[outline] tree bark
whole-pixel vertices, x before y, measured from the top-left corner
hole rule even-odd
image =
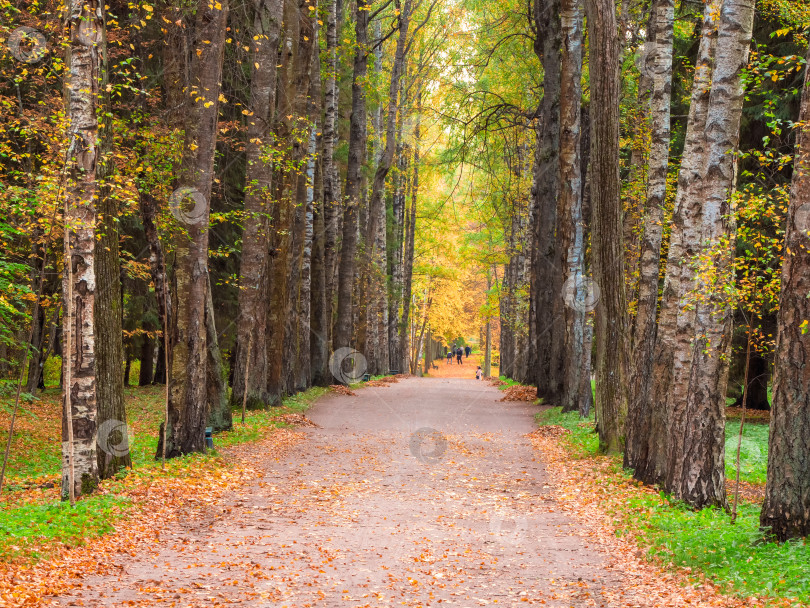
[[[140,187],[140,209],[142,222],[149,249],[149,256],[150,272],[154,286],[159,318],[161,323],[161,336],[159,340],[159,351],[153,379],[154,383],[166,383],[165,353],[166,338],[162,328],[172,327],[172,314],[171,297],[163,248],[159,238],[155,222],[157,211],[157,201],[146,191],[144,187]]]
[[[649,403],[649,395],[653,374],[653,360],[655,348],[661,253],[666,196],[670,133],[670,121],[674,12],[674,0],[654,0],[651,9],[648,41],[641,68],[652,80],[652,92],[650,97],[651,141],[648,165],[646,201],[644,207],[638,286],[638,306],[634,325],[630,388],[624,466],[635,471],[638,479],[646,481],[650,471],[656,470],[654,464],[649,462],[652,413]]]
[[[403,370],[409,369],[411,309],[413,278],[413,269],[417,213],[417,204],[419,193],[419,173],[421,134],[421,107],[422,93],[421,88],[417,95],[417,113],[414,133],[413,174],[411,188],[411,199],[405,222],[405,236],[403,268],[403,287],[402,294],[403,306],[402,321],[400,331],[400,348]]]
[[[338,13],[337,0],[327,0],[326,47],[326,80],[324,100],[323,159],[323,205],[324,227],[325,302],[326,309],[325,314],[327,321],[325,334],[327,357],[332,340],[332,327],[335,286],[339,253],[337,240],[341,207],[340,184],[339,172],[334,158],[335,148],[338,140],[337,127],[338,105],[337,55]]]
[[[807,440],[810,435],[810,393],[808,389],[807,373],[810,356],[810,335],[805,327],[810,315],[810,251],[807,246],[810,226],[807,221],[810,202],[810,71],[806,67],[799,122],[793,178],[788,217],[780,302],[771,416],[766,491],[760,521],[779,541],[810,536],[810,453],[807,448]]]
[[[268,263],[273,164],[267,156],[269,148],[274,145],[271,128],[274,117],[279,42],[284,0],[256,0],[252,31],[251,102],[249,107],[248,130],[246,146],[245,206],[240,270],[239,311],[233,385],[231,400],[232,404],[241,406],[247,389],[247,409],[263,408],[266,403],[267,347],[266,340],[267,306],[262,297]],[[247,388],[245,372],[249,357],[251,373],[247,377]],[[248,354],[248,344],[253,346]]]
[[[288,270],[288,299],[287,332],[285,336],[285,349],[287,354],[284,358],[287,365],[285,387],[288,394],[304,390],[310,385],[310,317],[309,313],[310,287],[310,260],[306,258],[308,232],[311,228],[311,208],[308,204],[308,171],[313,132],[311,124],[313,108],[310,103],[310,95],[314,82],[311,75],[313,63],[313,50],[316,38],[313,20],[307,8],[309,1],[299,1],[298,7],[299,21],[299,36],[292,68],[291,86],[286,93],[292,101],[292,114],[295,118],[293,122],[290,140],[291,160],[295,170],[290,176],[290,196],[294,202],[294,217]]]
[[[667,470],[667,448],[669,440],[669,415],[672,384],[672,369],[675,351],[679,348],[676,342],[676,331],[679,308],[681,264],[686,252],[683,240],[684,212],[683,205],[692,189],[699,184],[704,145],[703,136],[705,129],[712,75],[713,34],[717,29],[721,0],[715,0],[705,8],[700,45],[698,52],[685,142],[679,174],[678,188],[673,215],[673,229],[670,236],[665,279],[659,313],[653,363],[652,383],[649,391],[650,429],[647,445],[647,460],[637,463],[634,476],[648,484],[663,484]],[[681,348],[690,348],[688,343]]]
[[[566,372],[562,403],[563,411],[587,411],[590,394],[590,383],[587,383],[587,394],[583,394],[583,376],[590,377],[590,368],[582,368],[587,310],[587,298],[584,266],[585,244],[584,224],[582,214],[581,151],[581,97],[583,22],[582,8],[579,0],[561,0],[561,22],[563,34],[560,107],[561,123],[560,152],[560,192],[558,204],[558,237],[565,286],[574,288],[565,292],[567,308],[565,314],[567,331],[564,368]]]
[[[600,448],[607,453],[620,452],[624,446],[624,431],[628,397],[628,346],[622,230],[622,215],[619,173],[619,119],[620,47],[617,31],[615,4],[612,0],[587,0],[590,51],[591,101],[591,171],[593,216],[592,227],[592,243],[594,275],[600,298],[596,311],[596,402]]]
[[[532,192],[534,198],[533,223],[533,244],[531,282],[531,292],[534,320],[535,378],[538,389],[538,396],[547,402],[556,404],[562,380],[561,351],[555,352],[554,346],[559,344],[558,334],[564,330],[558,316],[562,310],[561,290],[562,284],[555,239],[557,221],[556,212],[559,187],[559,164],[561,61],[561,27],[559,17],[559,0],[534,0],[534,19],[536,26],[534,50],[544,66],[543,97],[541,102],[534,181]]]
[[[736,157],[743,100],[742,73],[746,65],[753,24],[753,2],[734,0],[723,0],[718,17],[707,15],[707,21],[718,19],[717,33],[704,29],[704,33],[713,39],[706,64],[710,81],[704,125],[699,132],[694,163],[687,163],[689,174],[681,175],[686,192],[676,208],[675,229],[681,257],[674,258],[671,246],[667,275],[678,279],[664,295],[672,300],[667,305],[676,312],[675,347],[672,360],[665,488],[677,498],[697,508],[726,505],[724,463],[725,425],[725,402],[732,317],[725,288],[734,281],[731,265],[735,228],[731,202],[736,182]],[[711,268],[696,274],[695,264],[702,262]]]
[[[233,429],[233,417],[227,394],[227,385],[219,346],[214,314],[214,307],[211,289],[209,284],[206,303],[205,315],[207,359],[206,380],[207,384],[208,414],[208,424],[215,433]]]
[[[99,210],[96,256],[96,302],[95,313],[97,365],[96,386],[98,409],[97,422],[99,431],[97,456],[98,460],[99,478],[104,479],[112,477],[122,468],[132,467],[124,399],[124,380],[121,373],[121,363],[124,358],[123,331],[123,301],[119,252],[118,207],[111,184],[105,183],[114,166],[109,156],[113,145],[112,123],[105,121],[99,124],[101,158],[97,162],[97,171],[100,182]],[[107,86],[106,53],[103,53],[105,64],[103,72],[100,94],[104,110],[110,113],[112,106]],[[151,374],[151,364],[147,370]]]
[[[386,179],[393,163],[397,141],[396,135],[397,115],[400,108],[400,82],[404,68],[412,0],[404,0],[399,16],[399,32],[392,66],[385,129],[385,145],[381,153],[374,176],[369,207],[369,217],[367,243],[368,284],[370,305],[367,317],[370,325],[369,332],[373,337],[371,348],[372,352],[367,353],[371,371],[375,370],[379,373],[386,373],[389,367],[388,326],[386,319],[388,312],[385,253],[385,234],[386,212],[384,198]],[[399,1],[394,4],[399,8]]]
[[[147,335],[142,336],[141,351],[139,358],[140,366],[138,386],[148,386],[152,384],[154,377],[153,371],[154,345],[153,340]]]
[[[187,119],[179,189],[174,193],[173,212],[188,233],[177,240],[176,248],[176,308],[171,367],[171,380],[166,452],[167,458],[206,450],[204,433],[208,418],[208,355],[206,314],[209,285],[207,264],[209,232],[208,227],[216,145],[219,101],[228,11],[227,0],[219,5],[200,0],[197,9],[191,65],[190,106],[186,111]],[[163,447],[161,442],[156,456],[161,457]]]
[[[339,265],[337,315],[333,345],[334,349],[351,346],[354,310],[353,303],[353,290],[357,247],[358,213],[362,181],[361,175],[366,156],[367,140],[365,81],[368,69],[368,57],[367,53],[369,5],[367,0],[357,0],[355,31],[357,45],[354,61],[352,92],[352,108],[349,145],[349,155],[346,182],[346,197],[343,221],[341,256]]]
[[[68,35],[66,106],[70,125],[68,129],[68,177],[66,189],[65,243],[66,253],[63,289],[66,327],[69,333],[69,342],[63,350],[63,375],[67,380],[63,396],[62,451],[63,458],[61,492],[63,499],[92,493],[98,482],[97,439],[97,375],[95,319],[96,275],[96,201],[99,195],[98,170],[102,161],[98,114],[100,85],[105,79],[106,36],[104,6],[93,0],[69,0],[67,7],[66,23]]]

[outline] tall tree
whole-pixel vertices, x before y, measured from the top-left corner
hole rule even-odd
[[[166,431],[166,455],[172,457],[205,450],[205,427],[208,421],[208,348],[206,318],[209,285],[208,264],[209,218],[216,146],[219,102],[228,10],[227,0],[217,3],[201,0],[197,6],[190,69],[190,89],[187,93],[187,104],[184,145],[181,166],[180,188],[173,195],[173,211],[187,233],[178,238],[176,245],[176,310],[169,410],[169,425]],[[162,443],[157,451],[159,457],[163,449]]]
[[[543,97],[540,105],[536,155],[534,170],[533,198],[532,269],[530,278],[531,286],[531,313],[534,317],[534,335],[531,339],[535,349],[535,377],[538,389],[538,396],[554,403],[559,396],[562,367],[560,358],[561,352],[553,350],[562,327],[555,315],[562,311],[561,286],[561,274],[557,262],[555,235],[557,222],[556,209],[558,195],[560,118],[559,98],[561,85],[561,33],[559,0],[534,0],[532,20],[534,32],[534,50],[543,65]]]
[[[627,325],[619,170],[619,93],[620,45],[617,33],[616,6],[612,0],[586,0],[590,48],[591,106],[591,196],[593,208],[592,233],[593,262],[595,281],[599,291],[600,301],[596,311],[596,363],[596,403],[600,448],[609,453],[622,451],[624,444],[624,428],[627,411],[628,347]]]
[[[750,0],[723,0],[715,45],[711,87],[705,130],[704,156],[699,166],[702,178],[695,197],[685,201],[684,241],[688,246],[680,277],[680,284],[686,286],[679,301],[695,299],[695,306],[679,310],[677,340],[682,350],[674,356],[672,406],[669,413],[670,434],[666,487],[676,497],[698,508],[710,505],[725,505],[725,406],[733,315],[726,289],[734,280],[732,262],[736,227],[731,203],[737,180],[737,155],[744,94],[743,74],[747,65],[754,20],[754,2]],[[695,262],[701,259],[712,259],[714,269],[705,276],[695,270]]]
[[[311,76],[314,46],[317,40],[309,0],[299,0],[298,11],[298,39],[294,61],[291,65],[292,75],[286,94],[292,101],[291,111],[294,118],[288,146],[294,170],[290,176],[290,199],[294,205],[293,219],[288,262],[285,267],[288,273],[288,297],[287,310],[291,313],[286,316],[287,332],[285,336],[286,392],[291,394],[308,388],[310,384],[310,269],[310,260],[306,256],[308,232],[311,227],[312,214],[308,212],[308,173],[309,157],[312,143],[312,128],[314,104],[309,103],[315,81]]]
[[[252,33],[251,87],[248,130],[245,154],[246,160],[244,225],[240,271],[239,311],[232,402],[241,406],[246,391],[248,408],[262,408],[268,401],[266,391],[267,355],[266,335],[267,311],[266,299],[270,212],[273,165],[268,158],[270,149],[273,144],[271,128],[274,118],[279,41],[283,14],[284,0],[255,0]],[[245,372],[248,367],[250,372],[246,377]]]
[[[761,525],[768,528],[779,540],[810,536],[810,454],[807,449],[807,441],[810,436],[810,393],[807,381],[807,363],[810,352],[810,334],[806,330],[810,312],[810,250],[807,245],[810,231],[807,221],[810,204],[810,69],[806,68],[799,121],[793,178],[787,226],[775,363],[765,502],[760,517]]]
[[[367,240],[370,301],[367,305],[372,312],[367,315],[369,323],[375,325],[370,332],[374,337],[373,354],[370,358],[371,370],[380,373],[387,373],[389,366],[388,339],[388,322],[381,322],[388,313],[385,254],[385,237],[386,211],[384,197],[386,180],[393,163],[396,149],[396,133],[397,117],[400,106],[400,81],[404,71],[408,41],[408,36],[412,4],[411,0],[404,0],[401,6],[398,0],[394,4],[398,14],[398,38],[390,77],[388,104],[385,125],[385,141],[374,176],[369,207],[368,235]]]
[[[412,164],[413,170],[411,185],[411,199],[404,223],[403,280],[402,297],[403,309],[399,340],[400,356],[403,372],[412,368],[410,359],[411,309],[415,239],[417,216],[417,203],[419,199],[419,181],[421,134],[421,119],[423,91],[420,84],[416,96],[416,119],[414,131],[414,148]]]
[[[339,10],[337,0],[326,0],[327,17],[326,28],[326,46],[324,104],[324,117],[322,163],[324,238],[325,293],[324,300],[327,323],[322,336],[327,352],[332,339],[332,327],[335,286],[337,275],[337,265],[339,257],[338,238],[341,211],[340,180],[338,168],[335,162],[335,148],[338,142],[337,123],[339,99],[337,51]]]
[[[736,159],[743,99],[742,73],[746,65],[753,24],[753,4],[746,1],[727,0],[707,5],[684,152],[675,207],[654,370],[653,414],[656,426],[664,426],[667,435],[665,487],[676,497],[696,507],[726,504],[724,464],[725,422],[725,400],[731,332],[732,313],[726,293],[733,280],[731,265],[735,227],[731,204],[736,182]]]
[[[111,160],[112,146],[112,107],[107,79],[106,39],[99,49],[101,63],[100,101],[105,111],[99,123],[99,145],[100,157],[97,161],[97,176],[100,183],[98,209],[98,229],[95,262],[96,286],[96,304],[94,313],[97,357],[96,384],[98,410],[97,421],[99,432],[97,454],[100,479],[112,477],[122,468],[132,466],[126,422],[127,418],[124,400],[124,378],[121,372],[121,362],[124,358],[122,319],[123,303],[119,251],[118,200],[108,179],[114,165]],[[142,372],[151,371],[151,365],[142,363]],[[144,335],[143,340],[146,345],[151,345],[151,341]]]
[[[641,69],[651,81],[652,92],[650,96],[651,136],[640,256],[637,311],[634,326],[630,389],[624,466],[634,470],[636,477],[644,481],[654,481],[654,466],[649,463],[652,416],[648,401],[651,382],[656,332],[661,252],[665,207],[670,136],[670,114],[673,46],[674,0],[654,0],[652,4],[647,39],[642,56]]]
[[[684,149],[679,173],[678,188],[673,215],[674,229],[670,237],[665,279],[661,300],[655,346],[652,377],[648,403],[650,422],[646,467],[637,466],[635,474],[646,483],[663,483],[666,477],[667,465],[667,446],[669,439],[669,414],[672,383],[672,371],[673,359],[677,349],[676,330],[678,316],[681,262],[686,252],[683,240],[682,227],[683,204],[691,189],[699,185],[700,168],[712,73],[713,36],[718,24],[721,0],[716,0],[705,7],[701,37],[696,64]]]
[[[367,0],[358,0],[355,13],[355,50],[352,87],[352,110],[350,122],[349,153],[346,180],[345,199],[342,233],[342,243],[338,275],[337,304],[337,314],[333,344],[334,349],[351,346],[354,309],[352,300],[357,248],[358,212],[362,183],[362,170],[366,157],[367,141],[365,81],[368,70],[368,38],[369,6]]]
[[[568,306],[565,312],[565,325],[567,329],[564,354],[565,381],[562,406],[564,411],[576,411],[587,414],[590,402],[590,369],[582,366],[585,338],[587,307],[586,300],[588,296],[584,270],[585,243],[584,222],[582,213],[581,138],[581,88],[583,47],[583,12],[580,0],[561,0],[562,54],[560,109],[561,121],[560,154],[560,190],[558,204],[558,237],[565,285],[572,293],[566,293]]]
[[[67,6],[66,24],[68,29],[68,75],[66,107],[70,124],[68,130],[68,175],[65,206],[65,266],[63,288],[67,342],[63,351],[63,372],[65,380],[62,434],[63,458],[61,491],[63,499],[76,497],[92,492],[98,482],[97,441],[97,377],[95,317],[96,206],[99,195],[98,169],[102,148],[98,133],[98,114],[100,86],[105,79],[103,75],[106,37],[104,7],[93,0],[70,0]]]

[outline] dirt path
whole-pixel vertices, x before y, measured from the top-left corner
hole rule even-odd
[[[331,395],[321,400],[308,414],[321,427],[306,429],[309,438],[291,450],[283,462],[257,458],[265,477],[219,505],[212,505],[208,518],[176,524],[155,543],[153,550],[134,556],[120,555],[120,576],[88,578],[68,597],[57,598],[60,605],[107,606],[135,605],[304,607],[309,606],[481,606],[485,605],[612,606],[604,592],[615,596],[621,578],[606,555],[559,509],[550,495],[542,463],[537,460],[526,434],[532,430],[536,407],[523,403],[499,402],[500,393],[486,383],[463,379],[413,378],[385,388],[366,388],[354,397]]]

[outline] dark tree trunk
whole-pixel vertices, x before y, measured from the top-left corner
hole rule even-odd
[[[624,447],[624,431],[628,397],[628,359],[627,312],[625,294],[624,259],[619,171],[619,91],[620,47],[617,32],[616,8],[614,0],[587,0],[590,53],[591,97],[591,193],[593,209],[592,243],[595,286],[600,291],[591,296],[600,298],[596,311],[596,403],[600,449],[610,453],[621,452]]]
[[[32,394],[39,388],[42,381],[42,369],[44,365],[43,354],[43,345],[45,334],[45,326],[46,318],[45,311],[40,305],[37,316],[32,319],[33,328],[29,353],[29,360],[27,380],[26,384],[25,391]],[[39,289],[38,283],[39,271],[36,271],[37,278],[31,289],[35,294]]]
[[[350,128],[349,155],[346,182],[346,199],[343,222],[341,257],[339,265],[337,315],[333,345],[334,349],[350,347],[352,339],[352,323],[354,314],[353,299],[353,289],[356,264],[358,217],[362,180],[361,175],[366,156],[367,141],[365,81],[368,69],[368,29],[369,7],[367,0],[357,0],[355,31],[357,49],[355,54],[352,90],[352,111]]]
[[[144,336],[141,344],[140,363],[139,382],[139,386],[147,386],[152,384],[154,379],[153,372],[154,343],[152,339],[147,336]]]
[[[273,166],[264,156],[272,141],[270,128],[274,117],[279,41],[284,4],[283,0],[256,0],[253,19],[250,114],[246,146],[245,211],[240,272],[239,310],[234,362],[232,366],[233,378],[232,403],[241,408],[245,392],[245,369],[249,361],[250,373],[247,378],[247,405],[249,409],[261,408],[266,404],[267,347],[266,340],[267,304],[262,298],[268,264],[268,255],[272,178]],[[250,353],[246,352],[248,344],[252,345]]]
[[[155,222],[157,211],[157,201],[141,187],[140,198],[140,211],[145,234],[149,248],[150,272],[154,286],[159,318],[161,323],[158,356],[155,368],[153,382],[157,384],[165,384],[166,380],[165,340],[164,327],[172,328],[172,311],[170,291],[164,253]]]
[[[299,2],[299,38],[295,57],[292,63],[292,80],[286,95],[293,100],[292,113],[294,118],[291,142],[292,163],[296,168],[290,179],[290,195],[294,201],[294,217],[288,269],[288,301],[287,332],[285,336],[285,354],[286,369],[284,385],[288,394],[304,390],[310,385],[310,291],[310,261],[307,257],[307,242],[311,237],[312,216],[308,198],[308,159],[312,146],[313,133],[310,116],[314,110],[309,101],[314,82],[311,72],[313,64],[313,47],[316,40],[313,20],[307,7],[308,2]]]
[[[766,493],[760,521],[779,541],[810,536],[810,450],[806,449],[810,433],[810,392],[808,388],[808,361],[810,357],[810,333],[806,332],[804,325],[810,317],[810,251],[807,246],[808,229],[806,208],[810,203],[810,83],[810,70],[806,69],[799,123],[793,179],[788,216],[777,339],[769,445]]]
[[[298,309],[291,310],[291,294],[297,295],[300,281],[300,257],[296,255],[296,247],[303,246],[303,211],[295,205],[301,198],[301,185],[309,139],[308,108],[307,99],[313,40],[312,20],[305,3],[298,0],[286,0],[285,5],[285,31],[277,93],[278,105],[275,132],[277,139],[284,144],[286,156],[277,173],[273,216],[274,222],[271,239],[270,297],[268,315],[268,390],[270,406],[280,406],[291,377],[292,361],[284,361],[296,336],[290,335],[288,328],[298,313]],[[308,358],[309,346],[305,351]]]
[[[124,357],[123,334],[123,309],[118,224],[119,209],[110,185],[102,183],[100,196],[96,256],[96,287],[97,291],[95,314],[97,367],[96,388],[98,404],[98,460],[99,478],[104,479],[112,477],[122,468],[132,467],[127,429],[127,419],[124,398],[124,380],[121,373],[121,363]],[[100,135],[105,142],[105,154],[112,143],[111,125],[106,125],[100,129]],[[106,160],[98,166],[99,173],[106,173],[111,165]],[[109,98],[104,100],[109,104]]]
[[[557,221],[556,209],[559,186],[559,155],[560,117],[559,100],[561,84],[561,33],[559,0],[534,0],[535,41],[534,48],[544,67],[543,98],[541,102],[533,189],[533,243],[531,281],[531,297],[533,309],[535,364],[534,376],[538,389],[537,396],[554,405],[559,397],[562,379],[561,350],[554,350],[559,344],[559,334],[565,330],[559,316],[562,311],[561,278],[555,239]]]
[[[227,396],[227,387],[218,340],[214,316],[214,307],[209,283],[206,305],[206,323],[207,369],[206,374],[208,406],[208,424],[215,433],[232,429],[233,425],[232,411]]]
[[[209,216],[216,146],[219,102],[228,10],[227,0],[214,4],[201,0],[197,7],[191,68],[191,86],[194,98],[186,112],[187,121],[180,183],[182,187],[173,193],[172,211],[188,234],[176,241],[176,305],[170,379],[169,420],[165,452],[168,458],[205,450],[205,429],[209,415],[208,368],[209,347],[207,337],[206,314],[209,288],[208,269]],[[159,459],[164,448],[161,442],[156,455]]]

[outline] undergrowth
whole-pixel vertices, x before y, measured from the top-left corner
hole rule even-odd
[[[128,499],[117,495],[118,483],[122,488],[149,482],[156,477],[184,478],[229,466],[219,455],[217,449],[260,440],[275,428],[288,426],[280,417],[287,414],[304,412],[329,389],[317,387],[285,399],[282,407],[261,411],[247,411],[244,425],[241,421],[241,411],[234,411],[234,429],[215,435],[215,450],[167,461],[166,470],[161,472],[160,462],[155,460],[159,425],[163,415],[164,401],[164,387],[127,388],[126,401],[129,426],[130,452],[133,462],[133,469],[122,470],[115,479],[105,481],[101,492],[83,498],[72,508],[59,498],[61,478],[60,425],[58,398],[53,391],[46,391],[35,408],[21,410],[15,435],[0,512],[0,560],[42,558],[54,544],[73,546],[112,531],[115,522],[126,515],[132,506]],[[5,432],[0,437],[5,445]]]
[[[742,596],[756,595],[778,601],[788,600],[793,605],[810,604],[810,547],[805,540],[781,544],[770,541],[759,526],[760,504],[740,503],[736,524],[731,523],[729,514],[720,509],[713,508],[696,511],[661,494],[639,493],[630,497],[621,512],[617,513],[619,534],[633,534],[650,559],[658,559],[663,563],[692,568],[727,591]],[[562,414],[560,408],[552,408],[536,415],[538,425],[558,425],[571,431],[561,438],[573,459],[587,459],[598,455],[598,437],[593,431],[593,419],[582,420],[577,413]],[[768,425],[746,425],[741,456],[741,479],[753,483],[764,482],[767,459]],[[622,470],[620,456],[615,456],[612,471],[602,482],[613,487],[613,492],[627,492],[630,471]],[[727,426],[727,477],[733,478],[739,425],[733,421]]]

